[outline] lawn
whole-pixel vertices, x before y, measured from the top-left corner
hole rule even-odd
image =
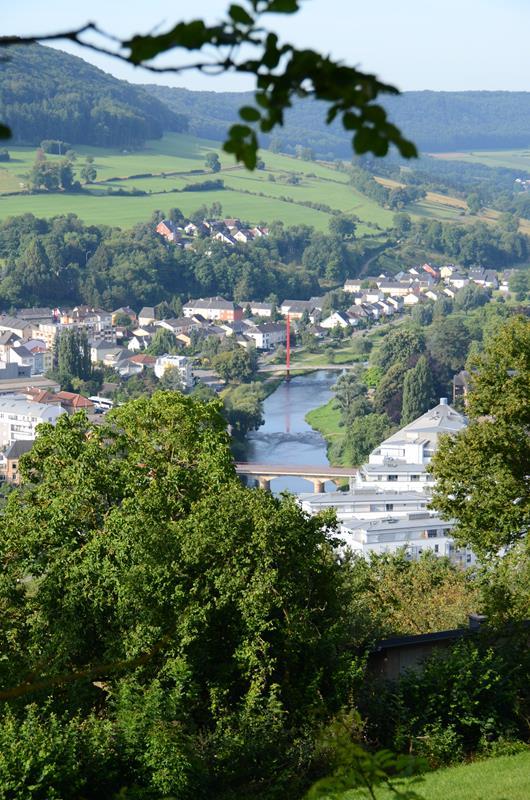
[[[426,800],[530,800],[530,751],[513,756],[504,756],[439,770],[426,775],[423,781],[412,787],[416,793]],[[343,800],[359,800],[369,797],[365,791],[356,790],[343,794]],[[376,800],[391,800],[396,795],[386,790],[376,790]]]

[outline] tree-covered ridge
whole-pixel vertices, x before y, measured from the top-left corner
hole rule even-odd
[[[452,92],[416,91],[405,92],[399,96],[386,98],[384,103],[389,115],[423,152],[434,152],[467,149],[488,149],[526,147],[529,143],[528,130],[530,126],[530,92],[480,91]],[[223,138],[227,128],[237,117],[238,107],[252,100],[252,93],[222,92],[202,92],[164,86],[149,86],[149,91],[176,112],[189,116],[190,127],[197,135],[215,139]],[[297,143],[312,148],[318,156],[351,158],[351,146],[348,135],[337,125],[326,126],[321,107],[316,101],[305,100],[294,103],[294,107],[286,112],[284,128],[263,140],[269,147],[272,140],[280,143],[282,151],[294,154]]]
[[[172,111],[140,87],[135,87],[100,70],[81,59],[48,47],[34,45],[9,48],[2,53],[9,58],[0,62],[0,105],[2,116],[10,126],[16,141],[31,144],[38,144],[43,139],[63,139],[75,144],[85,144],[103,146],[136,146],[151,138],[159,138],[165,130],[182,131],[186,129],[186,118]]]

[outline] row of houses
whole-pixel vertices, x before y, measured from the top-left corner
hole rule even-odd
[[[452,533],[454,521],[442,519],[439,514],[428,507],[435,480],[427,468],[438,446],[440,435],[455,435],[467,425],[467,418],[449,405],[446,398],[442,398],[439,404],[389,437],[373,450],[368,459],[358,470],[351,491],[322,494],[302,494],[298,498],[302,508],[312,515],[327,508],[335,509],[339,525],[339,535],[343,546],[364,555],[392,552],[405,547],[410,558],[417,559],[425,552],[429,551],[438,556],[444,556],[465,566],[473,565],[477,559],[470,549],[456,547]]]
[[[268,235],[268,228],[261,226],[246,226],[237,218],[229,218],[221,220],[204,219],[197,223],[189,221],[179,225],[169,219],[164,219],[158,223],[155,230],[161,236],[168,242],[182,247],[191,246],[185,237],[199,237],[208,238],[232,246],[239,244],[245,244]]]

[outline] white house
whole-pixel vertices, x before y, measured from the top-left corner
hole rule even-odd
[[[285,344],[287,339],[286,328],[285,323],[266,323],[245,329],[244,335],[254,341],[257,350],[268,350],[275,347],[280,344]]]
[[[332,329],[336,327],[347,328],[357,325],[358,321],[355,317],[351,316],[346,312],[338,311],[333,311],[328,317],[319,323],[322,328],[328,329]]]
[[[155,374],[160,380],[168,369],[178,369],[184,388],[191,388],[193,384],[192,360],[184,356],[165,354],[157,358],[154,367]]]
[[[362,279],[347,279],[344,284],[343,289],[345,292],[352,293],[361,292],[361,287]]]
[[[439,404],[388,438],[372,451],[366,464],[360,467],[356,480],[357,485],[377,489],[390,489],[394,491],[429,491],[432,487],[434,478],[425,471],[437,447],[439,436],[446,433],[455,434],[466,426],[466,418],[448,405],[446,398],[442,398]]]
[[[28,401],[25,397],[18,395],[5,395],[0,397],[0,448],[4,448],[19,440],[34,440],[36,436],[36,426],[47,421],[54,425],[61,414],[65,413],[63,409],[55,405],[50,405],[42,403]]]
[[[429,550],[438,556],[444,556],[465,566],[472,566],[477,559],[469,548],[456,548],[451,533],[454,522],[443,520],[434,512],[423,511],[400,516],[392,513],[380,519],[359,519],[354,517],[343,521],[340,526],[340,537],[345,546],[356,552],[380,554],[386,552],[394,552],[406,546],[408,556],[412,559],[416,559]]]

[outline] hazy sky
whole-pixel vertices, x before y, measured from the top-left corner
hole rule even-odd
[[[416,89],[454,90],[481,89],[530,90],[530,2],[526,0],[371,0],[304,0],[302,11],[293,17],[277,16],[271,21],[281,37],[300,46],[314,47],[373,73],[405,90]],[[170,0],[93,0],[89,3],[72,0],[20,0],[16,3],[3,1],[3,31],[4,35],[44,33],[76,27],[91,19],[103,28],[123,38],[134,32],[148,32],[156,26],[162,31],[179,19],[190,19],[200,16],[213,23],[229,5],[229,0],[196,0],[192,3],[174,2]],[[61,41],[55,46],[74,53],[116,75],[134,82],[155,82],[197,89],[232,90],[251,88],[244,78],[230,75],[215,79],[189,73],[179,77],[168,75],[157,76]]]

